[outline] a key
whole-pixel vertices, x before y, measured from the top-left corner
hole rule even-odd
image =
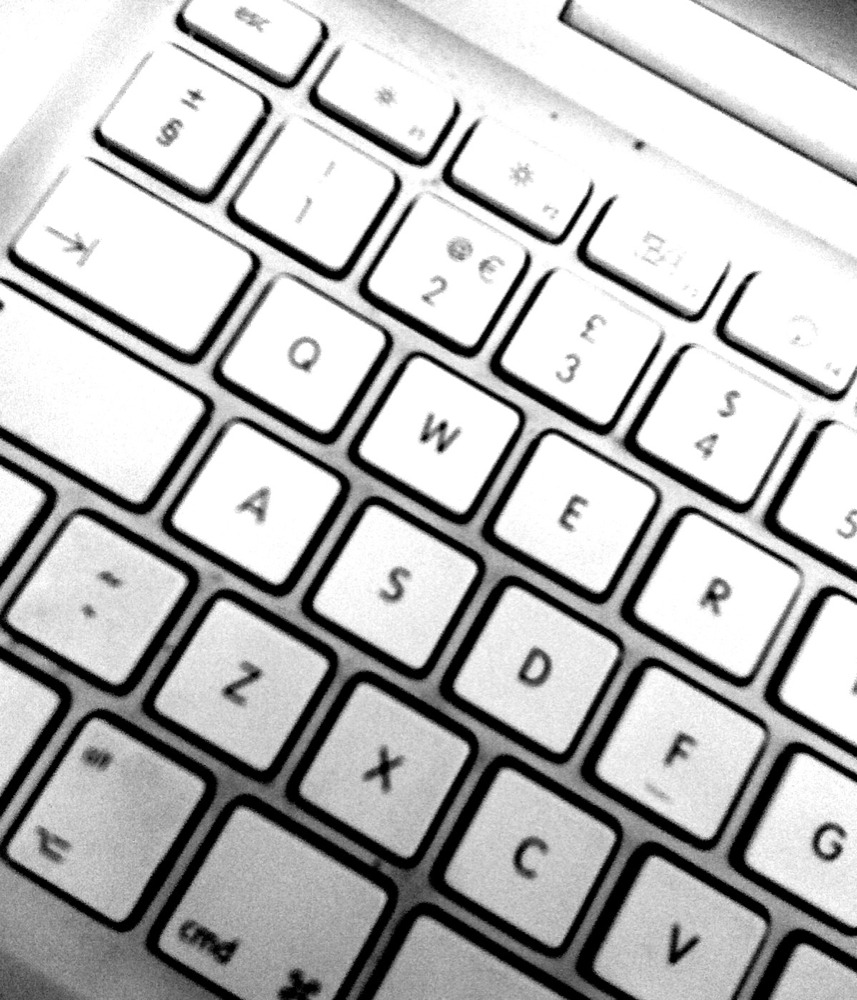
[[[857,995],[857,969],[838,960],[807,943],[800,942],[792,950],[770,996],[770,1000],[806,1000],[811,997],[815,1000],[838,1000]]]
[[[514,769],[504,767],[497,772],[444,873],[449,887],[534,939],[543,947],[559,950],[607,864],[618,839],[613,829],[586,811]]]
[[[324,26],[318,19],[286,0],[250,0],[246,5],[230,0],[191,0],[180,13],[181,25],[195,36],[224,51],[274,82],[286,86],[294,84],[319,46],[324,35]]]
[[[334,1000],[387,906],[386,890],[328,855],[291,830],[243,805],[229,812],[201,866],[158,934],[157,947],[176,967],[189,970],[240,1000]]]
[[[181,49],[168,45],[155,51],[142,63],[98,126],[98,134],[106,144],[198,197],[210,197],[266,113],[266,102],[255,91]]]
[[[78,514],[66,524],[11,605],[5,617],[10,627],[28,640],[48,649],[106,685],[118,687],[125,685],[179,605],[189,585],[187,573],[88,516]]]
[[[785,275],[776,273],[762,272],[751,277],[731,306],[723,322],[723,334],[726,339],[827,395],[841,395],[852,380],[857,364],[857,349],[848,317],[847,303],[853,300],[856,289],[844,282],[836,282],[815,274],[801,273]]]
[[[520,413],[496,397],[427,358],[418,356],[411,358],[401,370],[393,386],[359,443],[358,454],[364,461],[426,497],[454,515],[465,517],[471,512],[510,445],[521,423]]]
[[[456,106],[454,98],[445,89],[365,46],[352,43],[344,46],[338,53],[316,87],[315,96],[322,107],[344,119],[413,161],[423,162],[431,155],[455,114]]]
[[[234,210],[239,219],[268,238],[303,257],[324,271],[339,275],[346,270],[396,189],[397,180],[392,171],[314,125],[300,118],[290,118],[267,149],[233,203]]]
[[[791,433],[799,415],[798,405],[783,393],[701,348],[692,347],[680,354],[665,383],[658,391],[636,435],[636,442],[644,452],[689,477],[735,506],[742,507],[749,505]]]
[[[728,257],[718,244],[719,240],[711,225],[693,218],[693,210],[636,202],[630,197],[621,197],[611,202],[583,249],[585,259],[618,280],[640,291],[682,316],[692,319],[700,316],[718,288],[729,266]]]
[[[156,874],[167,866],[181,836],[205,798],[206,784],[202,777],[103,717],[92,717],[83,724],[46,784],[18,822],[5,851],[12,863],[77,901],[101,919],[120,927],[128,927],[137,917],[144,890]]]
[[[493,533],[499,541],[595,596],[602,596],[607,593],[656,505],[656,493],[649,485],[555,432],[548,432],[538,440],[493,525]]]
[[[430,916],[421,915],[414,921],[403,944],[397,952],[374,1000],[402,1000],[406,998],[426,1000],[557,1000],[561,996],[500,959],[464,938]]]
[[[491,326],[526,265],[526,254],[522,247],[506,236],[433,195],[423,195],[415,201],[369,276],[367,286],[371,295],[456,346],[469,350],[476,347]]]
[[[582,207],[591,190],[591,182],[579,167],[550,150],[488,118],[479,121],[470,133],[462,150],[451,165],[451,180],[456,186],[542,237],[553,241],[561,239]]]
[[[483,627],[451,686],[456,696],[549,754],[566,756],[619,658],[620,648],[616,641],[527,589],[508,583],[498,596]]]
[[[0,465],[0,566],[19,543],[45,506],[48,498],[44,490],[5,466]]]
[[[181,354],[195,354],[220,322],[253,273],[255,259],[244,249],[90,160],[74,163],[48,195],[11,248],[14,256],[24,265],[35,270],[123,322]]]
[[[857,717],[854,710],[857,699],[857,666],[853,653],[853,638],[857,631],[857,602],[840,593],[832,593],[818,599],[807,617],[811,619],[808,629],[801,628],[802,639],[777,692],[778,699],[788,708],[857,747]]]
[[[710,841],[715,837],[758,758],[765,742],[765,730],[759,723],[660,667],[650,667],[638,678],[630,701],[619,720],[611,728],[607,742],[595,765],[595,774],[603,781],[651,811],[662,816],[697,838]]]
[[[300,782],[299,792],[303,799],[397,857],[405,859],[415,856],[441,812],[472,751],[465,739],[371,683],[360,683],[355,687]]]
[[[503,370],[548,401],[600,427],[608,427],[616,417],[625,400],[644,372],[661,338],[661,330],[657,323],[630,308],[598,288],[564,270],[558,270],[551,273],[524,314],[498,359]]]
[[[810,449],[797,468],[792,482],[774,516],[777,524],[786,532],[815,551],[821,558],[830,559],[853,571],[857,571],[857,491],[857,433],[842,423],[828,423],[819,427],[810,439]]]
[[[229,382],[321,436],[333,436],[386,351],[387,338],[381,329],[291,277],[282,275],[273,282],[221,364],[221,372]]]
[[[4,659],[0,659],[0,729],[3,735],[0,741],[0,799],[2,799],[17,771],[42,740],[58,719],[62,700],[59,692],[18,669]]]
[[[474,558],[378,503],[366,506],[311,600],[314,612],[411,672],[426,668],[452,625],[461,605],[467,600],[479,576],[479,566]]]
[[[852,840],[857,834],[857,779],[808,753],[792,752],[760,820],[749,840],[744,857],[749,869],[787,893],[794,895],[852,932],[857,929],[857,861]]]
[[[287,446],[242,422],[229,425],[205,460],[172,513],[173,528],[274,588],[288,587],[310,543],[330,516],[343,488],[339,477]]]
[[[318,694],[332,666],[331,657],[228,597],[216,598],[152,702],[156,712],[253,770],[265,771],[272,767],[284,746]]]
[[[732,1000],[756,955],[766,933],[767,923],[758,912],[661,857],[653,855],[644,861],[631,888],[624,890],[621,907],[593,961],[595,974],[634,1000],[675,1000],[679,997],[697,1000]]]
[[[203,417],[207,407],[199,396],[11,290],[4,287],[0,324],[0,370],[3,374],[3,390],[0,394],[0,426],[131,504],[143,504],[170,471],[178,453]]]
[[[793,566],[699,514],[688,513],[677,521],[664,549],[644,583],[632,611],[642,623],[739,680],[748,679],[762,659],[800,588],[801,574]]]

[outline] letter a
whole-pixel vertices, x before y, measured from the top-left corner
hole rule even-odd
[[[248,497],[236,507],[236,512],[248,511],[252,512],[259,524],[264,523],[267,513],[270,497],[270,488],[266,487],[262,487]]]

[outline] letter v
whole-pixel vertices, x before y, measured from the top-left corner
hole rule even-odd
[[[670,965],[675,965],[685,957],[700,941],[700,937],[698,935],[688,938],[684,943],[680,942],[681,927],[677,924],[671,924],[670,940],[668,960]]]

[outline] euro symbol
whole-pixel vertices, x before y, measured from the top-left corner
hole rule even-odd
[[[813,320],[806,316],[802,315],[795,315],[790,319],[789,324],[793,332],[792,336],[789,342],[791,346],[798,346],[802,347],[809,346],[816,340],[818,333],[817,328]]]
[[[505,266],[505,261],[495,255],[484,259],[480,263],[478,267],[480,278],[486,283],[493,283],[495,274],[500,268]]]
[[[321,352],[321,346],[317,341],[309,337],[301,337],[294,341],[289,348],[288,355],[290,361],[293,366],[305,372],[310,372],[320,358]]]

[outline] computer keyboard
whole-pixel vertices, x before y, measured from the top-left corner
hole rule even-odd
[[[121,78],[83,125],[82,140],[17,217],[0,286],[0,563],[0,719],[0,925],[52,929],[8,935],[10,955],[85,999],[224,995],[242,1000],[605,1000],[822,1000],[857,995],[854,835],[857,819],[851,637],[857,624],[854,395],[857,343],[848,324],[853,262],[648,149],[646,143],[574,114],[522,76],[514,93],[506,71],[398,5],[193,0],[164,5]],[[477,96],[456,75],[457,60],[473,60],[483,88]],[[397,38],[422,37],[431,58],[422,66]],[[530,135],[515,97],[532,102]]]

